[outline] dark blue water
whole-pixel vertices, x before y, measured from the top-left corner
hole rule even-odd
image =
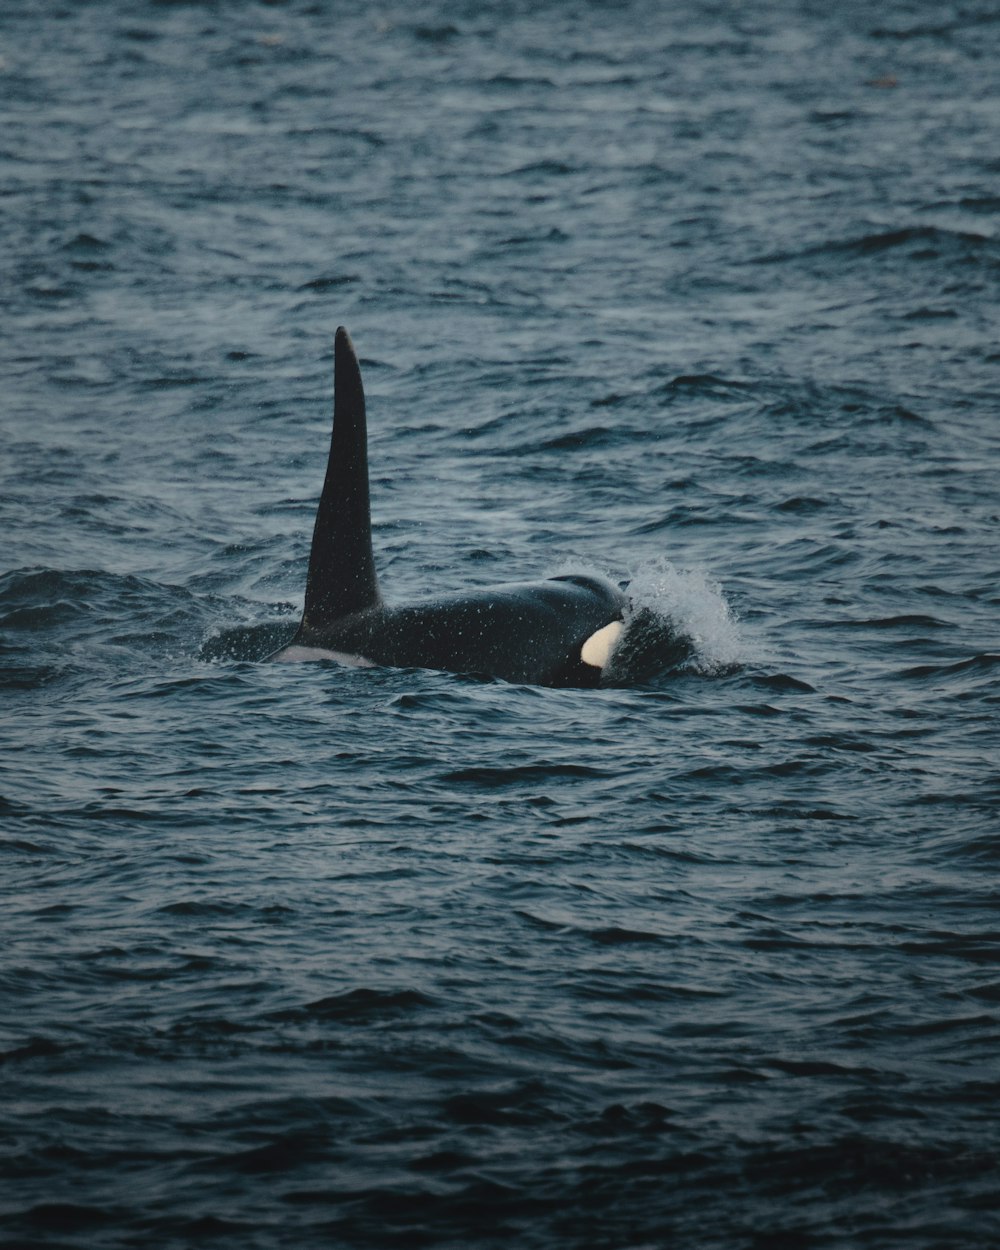
[[[989,2],[586,4],[6,3],[0,9],[0,459],[2,758],[0,789],[0,1237],[5,1247],[432,1247],[949,1248],[1000,1244],[1000,641],[998,637],[1000,170],[1000,20]],[[368,383],[376,557],[389,598],[544,576],[575,564],[633,582],[637,605],[671,622],[685,656],[597,691],[548,690],[441,673],[257,663],[295,629],[329,432],[332,330],[351,328]]]

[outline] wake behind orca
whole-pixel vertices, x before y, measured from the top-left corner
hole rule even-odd
[[[335,339],[334,420],[326,475],[314,526],[302,620],[293,641],[268,658],[277,662],[332,658],[349,663],[480,673],[513,682],[555,686],[597,686],[622,631],[627,598],[612,582],[588,574],[556,576],[536,583],[514,583],[421,599],[406,606],[390,606],[383,602],[374,563],[371,536],[365,401],[359,363],[348,332],[340,326]]]

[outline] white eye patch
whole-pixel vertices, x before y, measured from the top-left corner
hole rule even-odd
[[[613,621],[594,633],[584,642],[581,651],[581,659],[585,664],[601,669],[605,667],[623,631],[623,623],[619,621]]]

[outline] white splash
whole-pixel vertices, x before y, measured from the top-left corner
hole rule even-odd
[[[626,634],[631,621],[650,613],[668,624],[673,634],[689,644],[692,652],[684,666],[707,675],[724,671],[746,661],[747,649],[740,635],[735,616],[718,584],[699,569],[679,569],[668,559],[660,557],[640,566],[628,587],[631,604],[625,618]]]

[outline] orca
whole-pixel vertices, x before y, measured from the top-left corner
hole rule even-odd
[[[376,574],[371,535],[365,399],[359,363],[350,336],[342,326],[336,331],[334,357],[334,419],[326,474],[315,520],[301,623],[291,642],[268,658],[278,662],[331,659],[354,665],[428,669],[485,675],[515,683],[555,686],[597,686],[622,631],[627,598],[613,582],[590,574],[566,574],[531,583],[512,583],[423,598],[402,606],[385,604]]]

